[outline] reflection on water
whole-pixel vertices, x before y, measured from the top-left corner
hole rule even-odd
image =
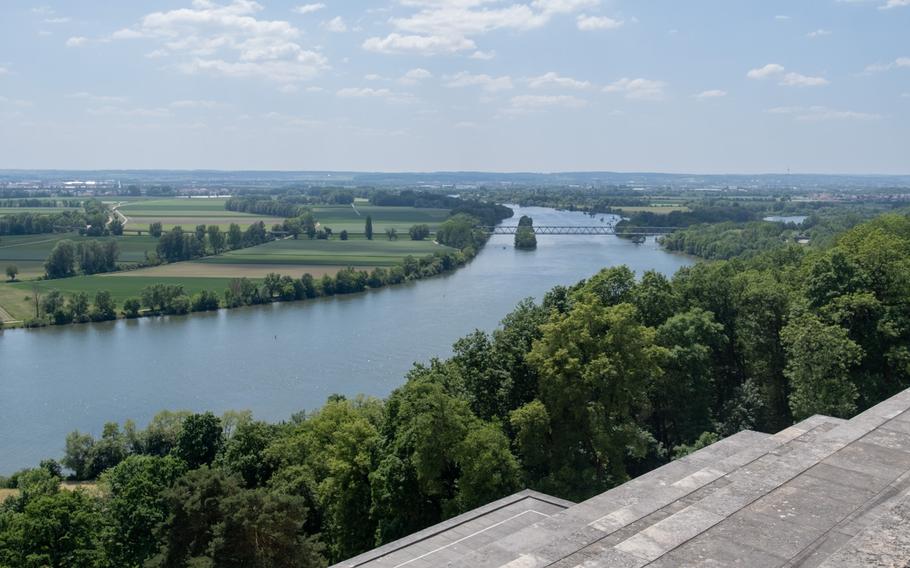
[[[141,427],[160,409],[224,410],[251,409],[258,418],[280,421],[296,411],[318,407],[331,393],[385,395],[400,384],[411,363],[449,354],[452,342],[476,328],[492,330],[522,297],[539,298],[554,285],[574,283],[606,266],[626,264],[639,273],[652,268],[669,275],[692,260],[662,251],[652,239],[640,245],[609,236],[541,236],[537,251],[515,251],[510,236],[494,237],[470,265],[446,276],[357,295],[306,302],[255,307],[184,317],[168,317],[46,329],[0,331],[0,474],[36,463],[44,457],[61,457],[66,434],[75,429],[99,433],[104,422],[134,419]],[[516,208],[516,216],[505,223],[514,225],[522,214],[530,214],[538,225],[598,224],[601,218],[540,208]]]

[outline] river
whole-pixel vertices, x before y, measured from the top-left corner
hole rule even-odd
[[[66,434],[76,429],[99,435],[104,422],[134,419],[141,428],[161,409],[223,412],[229,409],[249,409],[260,419],[281,420],[298,411],[318,408],[331,393],[385,396],[400,383],[413,362],[450,355],[452,342],[475,329],[491,330],[523,297],[539,298],[554,285],[575,283],[604,267],[625,264],[640,274],[651,269],[670,275],[693,260],[661,250],[652,238],[640,245],[612,236],[540,236],[537,251],[515,251],[511,236],[495,236],[469,265],[449,275],[351,296],[199,314],[29,330],[0,331],[0,475],[38,463],[43,457],[61,458]],[[602,222],[583,214],[548,209],[515,207],[515,217],[504,222],[515,225],[522,214],[531,215],[537,225],[590,225]]]

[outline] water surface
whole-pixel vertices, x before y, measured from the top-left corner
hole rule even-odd
[[[160,409],[212,410],[249,409],[260,419],[281,420],[298,411],[317,408],[331,393],[385,395],[400,384],[411,363],[449,355],[452,342],[476,328],[492,330],[520,299],[531,296],[538,299],[554,285],[574,283],[606,266],[626,264],[638,273],[653,269],[669,275],[692,262],[689,258],[662,251],[652,239],[640,245],[610,236],[540,236],[537,251],[516,251],[510,235],[493,237],[471,264],[449,275],[352,296],[200,314],[41,329],[0,331],[0,474],[36,464],[44,457],[61,458],[66,434],[75,429],[99,434],[104,422],[133,419],[142,427]],[[602,221],[580,213],[516,207],[512,225],[525,213],[541,225],[592,225]]]

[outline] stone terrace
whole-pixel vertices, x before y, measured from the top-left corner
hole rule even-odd
[[[910,389],[847,421],[817,415],[772,436],[746,430],[577,505],[531,491],[518,493],[342,563],[336,567],[571,568],[660,568],[696,566],[797,567],[910,566]]]

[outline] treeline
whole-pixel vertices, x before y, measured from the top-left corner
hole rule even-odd
[[[710,260],[729,259],[736,257],[750,257],[768,250],[785,247],[800,238],[806,239],[818,248],[827,248],[833,245],[837,236],[871,217],[870,209],[850,210],[839,208],[827,208],[811,215],[800,225],[776,222],[755,221],[744,223],[731,222],[712,224],[700,224],[677,230],[668,235],[661,237],[660,242],[666,249],[693,255]]]
[[[225,208],[231,211],[289,218],[301,216],[307,210],[306,206],[281,198],[277,199],[246,196],[248,197],[232,197],[225,202]]]
[[[667,214],[660,214],[646,211],[632,214],[628,220],[624,220],[617,224],[617,231],[621,231],[625,227],[687,227],[691,225],[710,223],[735,222],[741,223],[758,220],[761,214],[760,210],[735,204],[729,205],[694,206],[691,211],[673,211]]]
[[[750,257],[770,249],[785,246],[789,242],[793,243],[799,231],[782,223],[752,222],[742,224],[730,222],[698,225],[679,230],[660,238],[661,245],[668,250],[684,253],[711,260],[728,259],[739,256]]]
[[[95,240],[79,242],[75,244],[71,240],[66,239],[57,242],[45,262],[44,266],[47,279],[64,278],[74,276],[78,270],[87,275],[113,271],[117,270],[117,260],[119,256],[119,244],[114,240],[99,241]]]
[[[82,206],[84,200],[78,199],[63,199],[61,200],[55,199],[21,198],[19,199],[0,199],[0,207],[9,208],[37,208],[48,207],[46,208],[63,207],[78,208]]]
[[[405,383],[384,400],[332,396],[322,408],[276,425],[230,415],[222,421],[210,414],[163,414],[142,431],[109,423],[99,440],[76,432],[68,438],[64,463],[76,479],[102,478],[101,494],[58,492],[59,467],[50,461],[7,482],[22,491],[0,511],[0,565],[18,566],[30,555],[53,553],[87,560],[70,566],[149,565],[211,565],[225,554],[223,535],[234,535],[231,552],[248,565],[270,565],[260,556],[268,550],[307,559],[309,566],[338,561],[526,487],[575,500],[590,497],[703,445],[746,428],[773,432],[815,413],[848,417],[910,386],[907,350],[910,334],[910,218],[888,215],[842,234],[834,247],[821,251],[789,246],[744,259],[697,264],[669,278],[649,271],[638,282],[627,267],[610,268],[574,286],[553,288],[538,304],[526,299],[491,333],[476,331],[455,343],[452,357],[413,367]],[[268,534],[275,547],[256,547],[249,535]],[[92,522],[63,523],[74,517]]]
[[[86,224],[86,217],[82,211],[66,211],[57,213],[44,213],[26,212],[9,214],[0,216],[0,235],[26,235],[51,233],[59,231],[68,231],[83,228]]]
[[[76,230],[81,234],[91,236],[101,236],[110,234],[107,226],[108,210],[101,201],[95,199],[79,200],[82,210],[65,211],[54,213],[24,212],[5,215],[0,216],[0,235],[20,235],[41,234]]]

